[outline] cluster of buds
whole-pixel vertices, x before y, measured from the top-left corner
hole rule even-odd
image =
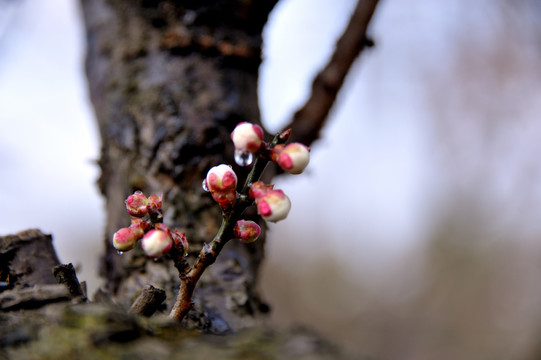
[[[281,144],[269,144],[264,141],[263,131],[260,126],[246,122],[240,122],[230,135],[235,147],[235,160],[238,165],[246,166],[251,164],[255,156],[259,156],[275,162],[285,171],[292,174],[301,174],[309,163],[310,155],[310,149],[301,143]],[[276,222],[286,218],[291,206],[290,200],[282,190],[275,190],[272,185],[267,185],[258,180],[251,186],[249,195],[256,203],[258,214],[267,221]],[[232,208],[237,200],[237,176],[230,166],[223,164],[214,167],[209,170],[206,177],[203,181],[204,190],[210,192],[213,198],[220,206],[224,210]]]
[[[223,222],[215,238],[203,247],[195,264],[191,267],[183,257],[187,255],[188,243],[185,234],[176,229],[172,231],[162,223],[162,196],[152,195],[147,198],[142,192],[137,191],[126,199],[126,209],[132,218],[130,227],[119,229],[113,236],[113,246],[121,253],[133,249],[136,245],[137,241],[141,240],[141,247],[147,256],[155,259],[167,254],[175,261],[175,266],[180,272],[181,285],[170,317],[180,321],[187,313],[191,307],[194,288],[203,271],[213,263],[226,242],[235,237],[244,243],[251,243],[257,240],[261,233],[261,228],[255,221],[238,219],[246,208],[255,202],[258,214],[266,221],[275,222],[286,219],[291,207],[291,202],[287,195],[281,190],[274,189],[274,185],[258,181],[267,162],[273,161],[285,171],[292,174],[301,174],[309,162],[309,148],[299,143],[283,144],[288,140],[291,129],[276,136],[270,143],[265,142],[262,128],[257,125],[242,121],[230,135],[235,147],[235,162],[241,166],[249,166],[257,157],[257,162],[248,175],[241,193],[237,192],[237,176],[230,165],[222,164],[211,168],[202,183],[203,189],[210,193],[223,212]]]
[[[119,253],[131,250],[136,246],[137,241],[141,240],[141,246],[146,255],[152,258],[158,258],[168,253],[173,248],[177,249],[181,254],[187,254],[188,248],[188,243],[185,234],[177,230],[172,231],[161,222],[162,216],[161,212],[162,202],[162,196],[152,194],[148,198],[140,191],[136,191],[134,194],[129,196],[125,202],[127,212],[132,216],[131,223],[129,227],[119,229],[113,236],[113,245]]]
[[[254,154],[256,154],[267,145],[264,141],[263,132],[260,126],[246,122],[241,122],[235,128],[231,134],[231,138],[235,147],[235,160],[239,165],[244,166],[251,165]],[[301,174],[309,163],[310,155],[309,156],[310,149],[306,146],[299,143],[292,143],[287,145],[281,144],[274,145],[270,150],[270,159],[275,162],[285,171],[292,174]]]

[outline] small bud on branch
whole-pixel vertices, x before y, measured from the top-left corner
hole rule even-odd
[[[158,258],[168,253],[172,249],[173,242],[170,236],[166,231],[153,229],[146,233],[142,240],[141,246],[148,257],[153,258]]]
[[[234,236],[244,243],[250,243],[256,241],[261,233],[261,229],[259,225],[253,221],[249,220],[239,220],[234,228]]]

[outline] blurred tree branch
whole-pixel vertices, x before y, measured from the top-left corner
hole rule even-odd
[[[374,44],[367,36],[367,27],[374,13],[378,0],[359,0],[346,28],[336,44],[335,50],[326,66],[319,72],[313,81],[311,94],[305,104],[295,112],[291,121],[285,128],[292,128],[291,140],[308,145],[319,138],[320,132],[324,125],[331,108],[353,63],[366,46],[370,47]]]

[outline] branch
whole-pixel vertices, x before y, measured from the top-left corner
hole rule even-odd
[[[292,128],[292,140],[308,145],[319,138],[319,134],[324,125],[331,108],[352,64],[366,46],[372,46],[373,42],[366,37],[366,30],[379,0],[358,0],[356,7],[344,32],[337,42],[334,53],[328,63],[318,74],[313,81],[311,94],[304,106],[295,113],[291,122],[284,128]]]
[[[131,313],[139,314],[148,317],[152,315],[158,308],[163,302],[166,298],[166,294],[164,290],[156,288],[151,285],[147,285],[135,301],[130,309]]]

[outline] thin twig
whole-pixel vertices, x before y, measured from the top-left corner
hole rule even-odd
[[[358,0],[356,7],[344,32],[337,42],[331,58],[325,67],[318,73],[313,82],[311,95],[303,106],[293,115],[293,119],[287,127],[292,129],[292,140],[308,145],[319,138],[320,131],[324,125],[331,108],[352,64],[366,46],[373,45],[371,40],[367,39],[366,31],[379,0]]]

